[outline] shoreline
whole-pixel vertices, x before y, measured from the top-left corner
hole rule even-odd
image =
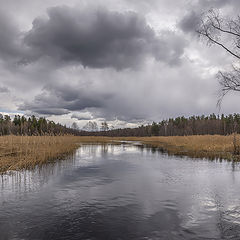
[[[182,156],[186,156],[194,158],[207,158],[211,160],[220,159],[231,161],[240,161],[240,155],[234,154],[233,135],[224,136],[220,135],[193,135],[189,136],[177,136],[161,137],[163,136],[157,137],[140,137],[142,138],[135,137],[125,138],[125,139],[134,141],[138,141],[146,145],[160,148],[168,153],[168,154],[173,155]],[[238,145],[240,145],[240,135],[236,135]]]
[[[36,166],[61,159],[73,153],[82,144],[121,144],[121,141],[131,142],[132,141],[136,141],[144,145],[160,148],[171,155],[176,155],[187,156],[197,158],[207,158],[211,160],[218,159],[223,159],[231,161],[240,161],[240,155],[234,154],[233,135],[224,136],[220,135],[201,135],[185,136],[155,137],[113,137],[85,136],[73,136],[69,135],[63,136],[15,136],[11,135],[9,136],[0,136],[0,173],[5,173],[14,170],[30,169]],[[240,135],[236,135],[236,140],[239,146],[240,144]]]

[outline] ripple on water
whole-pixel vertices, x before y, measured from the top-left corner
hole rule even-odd
[[[211,162],[204,160],[194,160],[170,156],[149,148],[134,146],[124,143],[123,145],[113,146],[85,145],[78,150],[74,158],[43,166],[31,171],[24,171],[11,175],[4,175],[0,181],[0,238],[7,239],[96,239],[100,240],[115,239],[240,239],[240,195],[239,186],[240,172],[237,167],[225,162]]]

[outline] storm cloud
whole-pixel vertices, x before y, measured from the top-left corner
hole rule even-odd
[[[95,93],[89,89],[89,91],[82,91],[79,85],[76,89],[76,87],[72,87],[68,85],[58,85],[56,86],[50,85],[43,87],[42,93],[36,96],[33,101],[29,102],[25,102],[19,106],[19,110],[26,111],[26,110],[31,111],[38,114],[51,115],[63,115],[69,113],[72,111],[79,111],[83,110],[87,108],[98,108],[102,107],[105,101],[112,97],[106,94]]]
[[[236,15],[237,9],[239,10],[240,8],[240,1],[236,0],[199,0],[193,3],[191,8],[187,9],[187,13],[179,20],[178,27],[185,32],[188,33],[196,34],[196,30],[200,21],[201,17],[202,14],[210,10],[211,9],[216,9],[220,10],[221,14],[224,14],[224,10],[225,6],[228,10],[227,12],[231,14],[232,16]]]
[[[10,92],[8,88],[3,86],[0,86],[0,93],[9,93]]]
[[[183,40],[180,40],[178,36],[171,32],[165,32],[158,36],[152,28],[147,23],[145,18],[135,12],[126,12],[122,13],[118,12],[110,11],[105,8],[96,9],[88,9],[81,11],[64,6],[65,7],[56,7],[48,9],[47,14],[47,18],[36,18],[33,22],[33,28],[24,36],[24,43],[32,49],[38,58],[46,56],[53,58],[58,62],[67,63],[79,63],[86,67],[99,68],[113,67],[118,70],[126,68],[135,68],[141,65],[145,61],[147,57],[153,57],[157,60],[172,64],[178,63],[181,56],[183,54],[185,45]],[[167,41],[170,37],[173,41]]]
[[[180,21],[178,25],[183,31],[188,33],[192,33],[196,32],[197,27],[200,21],[201,14],[200,16],[200,14],[195,12],[196,11],[192,11],[188,13],[180,20]]]
[[[19,56],[19,57],[23,58],[23,53],[21,49],[20,39],[21,37],[20,32],[16,25],[14,23],[9,16],[1,10],[0,11],[0,58],[5,59],[15,58]]]
[[[198,0],[197,5],[199,6],[197,7],[204,8],[221,8],[226,6],[229,7],[234,7],[232,8],[240,7],[240,2],[237,0]]]
[[[76,113],[72,114],[71,118],[73,119],[82,120],[91,120],[93,117],[91,113],[87,112],[79,112],[81,113]]]
[[[89,120],[95,121],[99,124],[105,120],[116,126],[135,126],[172,117],[207,114],[220,112],[216,107],[218,86],[216,75],[218,71],[231,66],[231,60],[225,52],[214,46],[210,48],[198,39],[195,30],[202,13],[216,7],[224,16],[233,16],[239,14],[240,0],[148,0],[91,0],[85,1],[73,0],[65,1],[61,0],[41,1],[26,0],[22,1],[12,0],[2,2],[0,8],[0,111],[46,116],[51,120],[71,126],[74,121],[82,128]],[[235,104],[239,100],[236,95],[228,95],[223,103],[220,113],[240,112],[239,105]]]

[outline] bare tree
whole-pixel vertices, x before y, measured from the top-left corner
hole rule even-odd
[[[95,122],[89,121],[83,128],[83,130],[90,132],[94,132],[98,131],[98,126],[96,122],[94,121]]]
[[[240,67],[239,63],[240,57],[240,16],[237,16],[235,19],[231,18],[225,18],[221,16],[217,10],[212,9],[202,15],[197,31],[199,35],[202,39],[206,40],[208,45],[216,45],[222,48],[236,60],[232,65],[232,70],[228,72],[224,72],[220,71],[218,75],[218,78],[220,86],[218,104],[219,108],[224,97],[228,92],[233,91],[240,91]]]
[[[105,121],[101,123],[101,131],[108,131],[109,129],[108,123]]]
[[[73,122],[71,128],[75,130],[78,130],[79,128],[77,123],[75,122]]]
[[[224,96],[230,91],[239,91],[240,93],[240,68],[238,67],[232,66],[233,70],[230,72],[224,72],[224,73],[220,71],[218,75],[219,83],[221,87],[220,92],[218,103],[219,107],[221,104],[221,102]]]

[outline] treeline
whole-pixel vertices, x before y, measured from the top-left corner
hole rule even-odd
[[[27,118],[24,116],[16,115],[12,120],[9,115],[4,115],[0,114],[0,135],[11,135],[9,134],[18,135],[39,135],[37,136],[46,135],[59,135],[70,134],[79,135],[79,131],[75,130],[76,129],[69,128],[58,123],[53,122],[41,117],[37,118],[33,116]]]
[[[151,136],[173,136],[196,135],[204,135],[208,134],[212,135],[216,134],[223,135],[227,135],[231,134],[235,132],[240,134],[240,114],[220,115],[212,114],[208,116],[192,116],[188,118],[184,117],[170,118],[168,120],[164,120],[158,123],[154,122],[146,126],[141,126],[137,128],[132,128],[118,129],[102,131],[82,132],[82,134],[86,135],[90,135],[101,136],[99,135],[108,136],[118,137],[125,136],[134,136],[138,137]]]
[[[196,135],[204,135],[208,134],[212,135],[216,134],[223,135],[228,135],[234,133],[240,133],[240,114],[220,115],[212,114],[208,116],[192,116],[188,118],[184,117],[170,118],[168,120],[164,120],[158,123],[154,122],[148,125],[135,128],[113,129],[109,130],[107,122],[103,123],[99,131],[95,130],[97,129],[96,124],[88,124],[95,127],[88,131],[84,130],[80,131],[77,127],[70,128],[46,119],[42,117],[38,118],[34,116],[28,117],[17,115],[12,119],[7,115],[0,114],[0,135],[35,135],[41,136],[42,135],[63,135],[68,134],[86,136],[102,136],[121,137],[134,136],[138,137],[151,136],[173,136]]]

